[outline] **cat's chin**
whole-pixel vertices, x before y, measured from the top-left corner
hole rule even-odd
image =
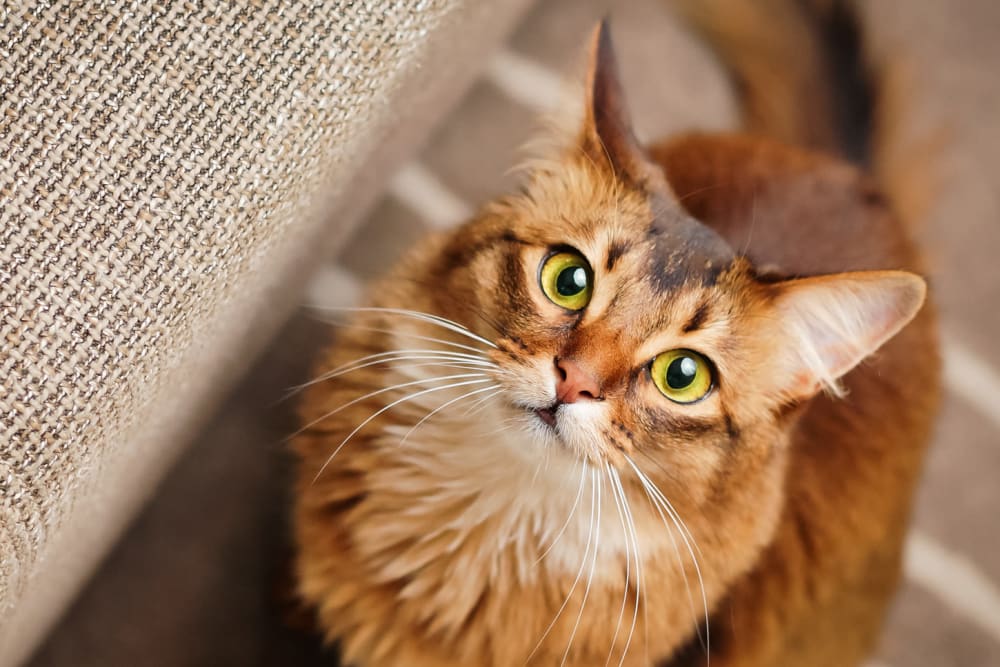
[[[605,418],[602,410],[596,406],[580,404],[566,404],[556,403],[548,407],[533,407],[521,406],[520,409],[527,418],[532,433],[537,437],[562,449],[574,459],[600,460],[603,447],[594,434],[601,432],[600,425]]]

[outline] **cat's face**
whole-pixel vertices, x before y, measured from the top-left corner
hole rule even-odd
[[[768,309],[770,285],[759,283],[745,260],[737,258],[725,242],[667,199],[646,197],[584,159],[564,162],[558,170],[536,174],[526,194],[492,206],[481,220],[469,226],[453,244],[468,249],[447,278],[465,311],[462,321],[499,346],[490,356],[500,368],[497,377],[509,418],[534,436],[541,457],[549,447],[601,466],[608,461],[627,470],[630,459],[647,470],[652,462],[686,478],[710,479],[748,427],[772,420],[782,398],[769,386],[768,366],[757,361],[766,353],[757,319]]]
[[[709,247],[689,247],[677,254],[670,248],[677,240],[657,226],[651,216],[604,207],[590,209],[591,218],[579,224],[556,224],[548,234],[526,238],[508,249],[503,282],[520,293],[520,311],[513,318],[497,312],[507,323],[507,336],[501,337],[495,360],[505,372],[500,375],[509,403],[523,412],[523,423],[542,439],[565,446],[577,455],[596,461],[621,459],[620,454],[684,452],[694,443],[713,444],[733,436],[740,392],[729,391],[729,377],[746,377],[743,360],[748,355],[739,338],[747,294],[745,267],[734,265],[723,243],[713,238]]]

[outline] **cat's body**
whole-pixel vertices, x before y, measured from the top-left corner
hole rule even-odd
[[[930,307],[856,369],[846,372],[910,321],[924,299],[921,281],[897,270],[783,281],[760,271],[802,276],[885,269],[922,269],[907,231],[861,175],[836,161],[758,139],[698,135],[654,146],[647,156],[634,145],[605,37],[595,37],[586,120],[576,148],[535,168],[525,193],[487,205],[475,220],[455,232],[428,239],[370,291],[372,310],[357,313],[322,363],[342,373],[308,390],[301,413],[306,427],[295,443],[301,461],[296,503],[299,590],[328,638],[338,640],[346,663],[370,666],[676,664],[705,664],[704,639],[714,665],[851,665],[869,650],[897,575],[900,544],[937,396],[936,340]],[[679,395],[677,376],[654,377],[664,351],[688,351],[710,376],[699,395]],[[567,283],[547,292],[551,262],[568,262],[555,279],[587,276],[586,301]],[[816,393],[843,374],[846,399]],[[447,317],[469,332],[419,318],[401,309]],[[812,325],[834,314],[829,331]]]

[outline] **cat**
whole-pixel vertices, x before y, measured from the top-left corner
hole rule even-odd
[[[368,305],[352,312],[302,398],[294,508],[297,591],[347,666],[556,665],[855,665],[870,651],[896,580],[911,498],[937,402],[939,378],[935,317],[910,231],[866,175],[838,159],[749,135],[690,135],[642,147],[632,129],[607,26],[601,23],[590,42],[582,121],[561,152],[532,164],[522,191],[487,203],[464,226],[426,238],[370,288]]]

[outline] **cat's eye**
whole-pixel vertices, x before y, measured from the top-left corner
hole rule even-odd
[[[652,378],[658,389],[669,399],[677,403],[687,404],[696,402],[707,396],[713,387],[712,372],[709,362],[702,355],[687,349],[678,349],[659,354],[653,361],[650,370]]]
[[[569,310],[581,310],[590,302],[593,284],[593,276],[589,264],[580,254],[570,251],[560,251],[550,255],[543,261],[539,275],[540,286],[547,297],[555,304]]]

